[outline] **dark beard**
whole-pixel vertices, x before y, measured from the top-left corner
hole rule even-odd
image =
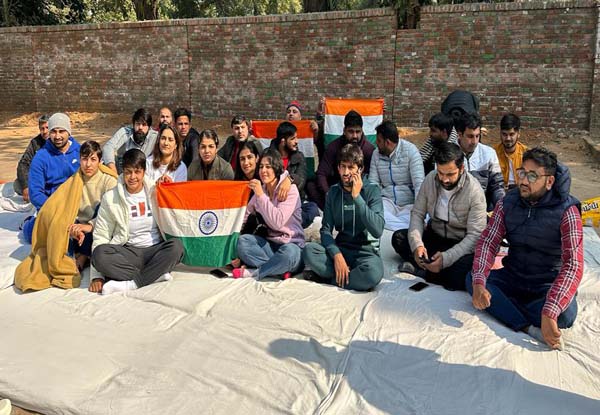
[[[457,186],[460,181],[462,174],[464,174],[465,173],[461,173],[455,183],[454,183],[448,187],[441,183],[442,186],[445,190],[450,191],[457,187]]]
[[[134,131],[133,135],[133,139],[136,144],[141,146],[142,145],[144,144],[147,134],[148,133],[144,133],[141,131]]]

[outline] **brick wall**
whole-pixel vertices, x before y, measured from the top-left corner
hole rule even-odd
[[[422,8],[420,28],[413,30],[397,30],[395,11],[388,9],[294,15],[42,27],[0,28],[0,46],[4,52],[0,65],[0,88],[4,92],[0,110],[53,112],[59,110],[131,112],[141,105],[156,111],[162,105],[190,107],[195,114],[205,117],[229,117],[236,113],[261,118],[282,117],[286,102],[297,98],[313,113],[320,96],[365,97],[385,97],[389,115],[403,125],[426,125],[430,116],[438,111],[444,96],[455,88],[469,89],[481,97],[481,111],[487,124],[496,125],[502,113],[512,110],[523,116],[526,125],[589,128],[600,123],[600,71],[596,64],[598,6],[595,0],[578,0],[567,2],[540,2],[454,5]]]

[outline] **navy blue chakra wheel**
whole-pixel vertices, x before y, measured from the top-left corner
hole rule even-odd
[[[201,215],[199,222],[199,228],[201,232],[205,235],[209,235],[215,232],[217,228],[218,224],[218,217],[214,212],[208,211]]]

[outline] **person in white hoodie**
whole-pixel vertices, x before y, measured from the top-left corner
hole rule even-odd
[[[414,201],[424,179],[424,168],[421,156],[416,146],[406,140],[400,139],[396,125],[390,121],[385,121],[376,128],[376,148],[372,156],[369,175],[369,180],[380,186],[383,200],[385,223],[385,228],[394,231],[401,229],[408,229],[410,222],[410,215]]]
[[[458,142],[465,156],[465,170],[472,174],[479,182],[486,196],[487,211],[492,211],[498,201],[502,199],[505,194],[503,177],[496,151],[492,147],[485,145],[480,142],[481,136],[481,119],[479,115],[475,113],[467,113],[458,119],[455,126],[458,134]]]

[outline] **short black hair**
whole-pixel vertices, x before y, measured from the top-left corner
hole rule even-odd
[[[454,122],[453,118],[441,112],[433,115],[429,120],[428,126],[431,128],[436,128],[442,131],[446,131],[449,137],[451,135]]]
[[[85,158],[90,157],[94,152],[98,157],[100,160],[102,157],[102,153],[101,146],[97,142],[92,140],[88,140],[81,145],[80,150],[80,158]]]
[[[476,113],[465,113],[456,121],[455,126],[458,133],[464,133],[467,128],[472,129],[476,129],[481,127],[482,123],[480,116]]]
[[[356,111],[355,110],[351,110],[345,115],[344,122],[344,128],[355,127],[363,127],[363,119],[361,115]]]
[[[443,165],[447,164],[451,162],[455,162],[456,166],[460,169],[463,165],[464,161],[464,154],[459,146],[459,145],[450,142],[444,141],[438,144],[435,149],[434,154],[434,160],[436,164]]]
[[[250,126],[249,119],[247,119],[244,115],[240,115],[238,114],[233,117],[231,121],[231,127],[233,128],[234,125],[245,123],[248,127],[249,128]]]
[[[203,138],[205,138],[212,139],[217,147],[219,146],[219,139],[217,134],[215,130],[209,129],[205,129],[200,132],[199,137],[198,144],[199,146]]]
[[[135,111],[135,112],[132,117],[132,123],[134,124],[137,122],[141,122],[145,123],[149,126],[153,125],[152,124],[152,116],[148,110],[144,108],[140,108]]]
[[[344,145],[338,154],[337,161],[338,166],[343,162],[348,162],[352,164],[356,164],[360,170],[364,167],[364,157],[363,153],[361,149],[357,144],[353,143],[348,144]]]
[[[38,119],[38,124],[47,123],[49,120],[49,115],[47,114],[42,114]]]
[[[268,147],[262,152],[260,159],[257,164],[257,169],[260,170],[260,163],[262,159],[268,158],[273,169],[274,173],[278,180],[279,180],[284,171],[283,161],[282,160],[281,155],[278,150]]]
[[[386,120],[376,127],[376,133],[380,135],[384,138],[394,143],[399,143],[399,137],[398,130],[396,124],[391,121]]]
[[[124,153],[122,161],[122,170],[125,170],[126,168],[141,169],[146,171],[146,157],[144,153],[140,150],[135,148],[129,150]]]
[[[500,122],[500,129],[506,131],[514,128],[516,132],[520,130],[521,123],[520,118],[516,115],[512,113],[508,113],[510,114],[505,114],[502,118]]]
[[[523,163],[527,160],[533,161],[539,166],[544,168],[546,174],[553,176],[555,176],[557,168],[558,163],[556,154],[546,148],[542,147],[536,147],[526,151],[523,156]]]
[[[176,121],[179,117],[184,116],[186,116],[190,122],[192,118],[192,115],[190,111],[188,109],[179,107],[173,115],[173,119]]]
[[[276,131],[275,146],[279,146],[280,142],[284,139],[288,139],[297,133],[297,127],[290,122],[286,121],[280,123]]]

